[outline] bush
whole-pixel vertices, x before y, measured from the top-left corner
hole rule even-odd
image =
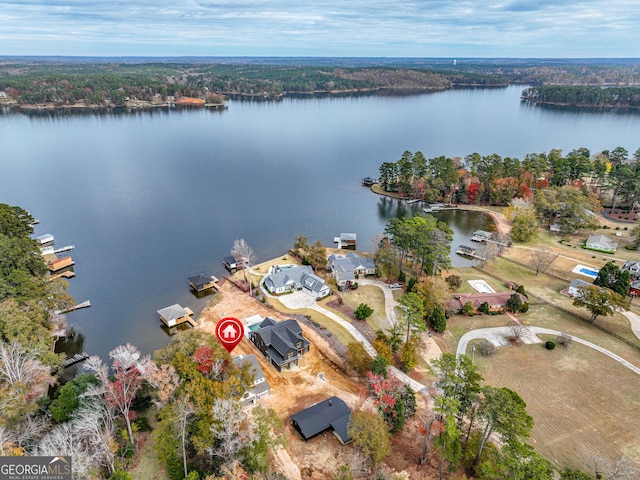
[[[496,348],[492,343],[485,339],[482,339],[476,346],[476,348],[481,355],[486,356],[490,356],[496,353]]]
[[[545,346],[545,348],[549,350],[553,350],[554,349],[556,345],[555,342],[548,340],[550,341],[546,341]]]
[[[462,311],[465,315],[470,316],[474,316],[475,314],[475,310],[472,302],[470,301],[469,301],[464,304]]]
[[[456,275],[450,275],[445,278],[445,281],[450,288],[450,289],[455,291],[455,290],[459,289],[462,285],[462,280],[460,276]]]
[[[364,320],[372,315],[372,314],[374,310],[366,304],[363,303],[362,302],[354,312],[354,314],[358,320]]]
[[[377,355],[371,363],[370,368],[371,372],[375,374],[381,375],[386,378],[387,376],[387,368],[389,363],[382,355]]]
[[[398,276],[398,278],[399,282],[403,283],[406,282],[406,275],[402,270]]]
[[[407,287],[407,293],[411,292],[415,292],[415,291],[414,287],[418,284],[418,280],[414,277],[411,277],[408,282]]]
[[[566,348],[571,344],[572,340],[573,340],[571,336],[565,333],[562,333],[556,337],[556,343]]]
[[[132,479],[131,475],[127,472],[120,470],[115,470],[113,474],[109,479],[110,480],[132,480]]]
[[[519,293],[528,298],[528,294],[526,293],[523,285],[519,285],[516,289],[516,292]]]
[[[488,303],[486,302],[484,302],[479,306],[478,311],[479,311],[484,314],[490,314],[490,308]]]

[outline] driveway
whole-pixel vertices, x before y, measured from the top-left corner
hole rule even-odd
[[[476,339],[485,339],[497,346],[505,346],[509,344],[507,337],[511,335],[511,327],[493,327],[473,330],[464,334],[460,339],[457,348],[456,355],[465,354],[470,341]],[[600,352],[608,356],[622,365],[640,375],[640,368],[636,366],[614,353],[595,344],[577,337],[572,336],[573,341],[584,345]],[[529,326],[521,339],[526,343],[542,343],[542,340],[536,336],[540,334],[559,336],[562,332],[541,327]]]
[[[631,328],[634,335],[639,339],[640,339],[640,316],[632,312],[626,311],[622,311],[621,314],[628,318],[631,324]]]
[[[344,328],[352,335],[354,339],[362,344],[369,355],[373,358],[378,354],[373,347],[363,335],[354,327],[348,322],[334,313],[318,305],[315,299],[309,295],[301,291],[297,291],[289,294],[276,297],[284,306],[292,310],[299,309],[311,309],[325,316]],[[414,391],[418,392],[425,391],[426,386],[414,380],[403,372],[394,367],[389,367],[390,372],[403,383],[411,386]],[[263,287],[263,294],[270,296]]]

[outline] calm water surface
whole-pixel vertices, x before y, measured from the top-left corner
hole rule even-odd
[[[520,104],[520,86],[494,90],[459,90],[414,96],[296,99],[259,103],[231,101],[225,111],[198,110],[138,112],[128,115],[29,115],[4,113],[0,115],[0,202],[23,206],[41,220],[35,232],[54,234],[57,246],[75,244],[76,277],[70,281],[70,291],[78,301],[91,300],[92,308],[70,314],[69,320],[84,336],[84,350],[105,357],[115,346],[129,341],[148,354],[168,341],[155,311],[177,302],[198,312],[208,299],[198,300],[188,292],[187,277],[203,272],[221,277],[225,273],[220,260],[228,254],[235,238],[244,238],[262,261],[286,253],[298,233],[329,246],[340,232],[357,232],[359,250],[372,250],[372,242],[391,217],[419,210],[419,206],[379,197],[360,185],[362,176],[377,176],[380,163],[398,160],[405,150],[424,152],[425,156],[464,156],[473,152],[523,157],[525,153],[584,147],[597,151],[622,146],[631,152],[640,146],[640,114],[559,112]],[[468,239],[470,230],[490,227],[485,216],[453,213],[448,216],[456,232],[454,247]]]

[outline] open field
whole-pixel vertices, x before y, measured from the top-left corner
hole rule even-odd
[[[640,377],[608,357],[573,342],[568,349],[559,346],[551,352],[540,345],[499,348],[494,356],[484,357],[476,353],[475,360],[487,383],[496,386],[504,386],[517,391],[527,404],[527,410],[534,418],[535,424],[532,434],[532,443],[539,452],[557,467],[569,466],[589,470],[593,456],[614,461],[622,452],[633,458],[640,466],[640,423],[636,421],[640,405]]]

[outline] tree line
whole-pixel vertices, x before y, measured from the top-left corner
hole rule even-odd
[[[598,86],[575,86],[559,85],[557,86],[542,86],[530,87],[524,90],[521,95],[522,99],[531,102],[536,103],[582,107],[613,108],[640,108],[640,88],[636,87],[609,87],[605,88]]]

